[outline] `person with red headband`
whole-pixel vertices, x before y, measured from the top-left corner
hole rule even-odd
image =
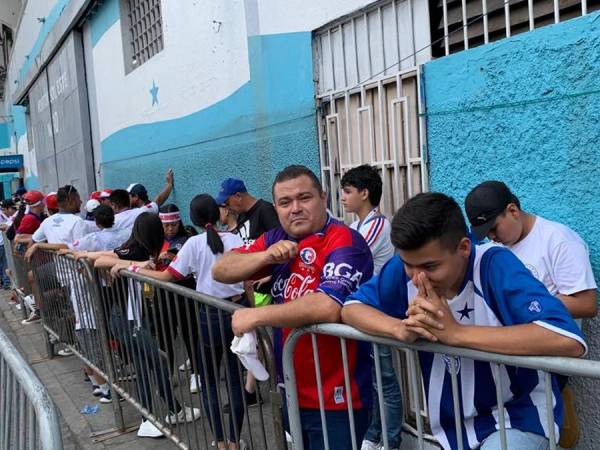
[[[16,231],[16,235],[21,235],[21,239],[18,240],[22,242],[22,238],[29,237],[38,229],[45,217],[44,212],[45,206],[43,202],[44,198],[44,194],[39,191],[29,191],[23,195],[22,199],[24,203],[28,208],[28,212],[25,213]]]

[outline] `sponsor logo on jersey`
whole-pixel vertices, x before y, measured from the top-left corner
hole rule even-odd
[[[297,273],[292,273],[288,278],[278,278],[273,284],[271,293],[273,297],[281,296],[286,300],[294,300],[308,293],[313,292],[316,286],[317,278],[310,275],[304,276]]]
[[[532,313],[539,313],[542,311],[542,307],[538,300],[533,300],[529,305],[528,310]]]

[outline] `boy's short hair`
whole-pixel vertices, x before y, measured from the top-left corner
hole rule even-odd
[[[378,206],[381,200],[382,192],[382,181],[377,169],[369,165],[365,164],[348,170],[343,176],[341,180],[341,187],[351,186],[356,188],[359,191],[367,189],[369,193],[369,202],[374,206]]]
[[[70,185],[64,185],[58,189],[56,195],[57,201],[59,205],[64,205],[72,196],[78,195],[78,191],[74,186]]]
[[[454,251],[462,239],[467,237],[467,227],[462,211],[454,199],[442,193],[421,193],[408,200],[394,215],[391,226],[391,239],[394,246],[401,250],[415,250],[422,247],[432,240],[439,239],[442,246],[449,250]]]
[[[122,189],[116,189],[112,191],[109,197],[109,202],[110,202],[116,205],[120,208],[130,207],[130,199],[129,194],[126,190]]]
[[[111,228],[114,224],[114,211],[110,206],[106,205],[98,205],[93,212],[93,216],[96,224],[103,228]]]

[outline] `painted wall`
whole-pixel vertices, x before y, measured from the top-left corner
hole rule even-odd
[[[425,85],[427,104],[427,130],[430,162],[431,188],[451,194],[461,203],[471,187],[487,179],[504,180],[519,197],[524,209],[568,225],[578,232],[589,245],[596,279],[600,281],[600,197],[600,81],[596,75],[600,66],[600,12],[572,20],[434,61],[425,66]],[[578,449],[600,449],[600,419],[595,402],[600,395],[600,384],[577,382],[579,416],[582,423],[582,437]],[[584,321],[584,331],[590,343],[590,358],[600,359],[600,320]]]
[[[14,31],[17,24],[21,7],[21,0],[3,0],[0,3],[0,21],[6,24]]]
[[[161,188],[165,169],[172,166],[176,174],[176,201],[184,210],[193,195],[202,192],[216,193],[221,179],[231,176],[243,178],[251,192],[269,199],[271,182],[276,172],[290,163],[306,164],[318,172],[319,166],[315,112],[311,39],[311,30],[371,2],[363,0],[336,1],[323,8],[319,1],[289,2],[283,9],[271,1],[243,0],[163,3],[164,51],[125,76],[118,0],[108,0],[90,20],[84,34],[89,36],[92,69],[88,67],[91,104],[96,104],[91,123],[99,136],[103,185],[122,188],[132,182],[143,182],[153,194]],[[319,14],[306,14],[307,8]]]

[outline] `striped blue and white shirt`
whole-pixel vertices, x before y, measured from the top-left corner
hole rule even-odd
[[[579,329],[562,303],[549,292],[509,250],[490,244],[472,247],[467,274],[460,293],[448,302],[456,320],[462,325],[503,326],[533,323],[578,341],[588,350]],[[496,383],[490,363],[420,351],[419,355],[429,410],[432,431],[445,450],[458,448],[451,385],[451,358],[455,358],[458,381],[463,442],[467,448],[476,449],[484,439],[499,428],[496,395]],[[548,436],[544,377],[541,371],[506,366],[501,368],[506,427]],[[405,272],[403,262],[395,255],[383,268],[380,274],[361,286],[359,290],[347,298],[346,304],[357,303],[367,304],[395,318],[404,318],[409,304],[418,291]],[[558,440],[563,411],[561,395],[553,378],[555,435]]]

